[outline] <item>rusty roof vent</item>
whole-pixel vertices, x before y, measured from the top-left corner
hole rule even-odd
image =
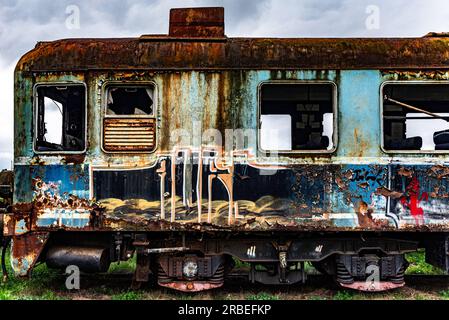
[[[170,15],[169,36],[183,38],[225,38],[224,29],[224,7],[204,7],[202,8],[176,8],[170,10]]]
[[[449,32],[430,32],[424,36],[425,38],[430,37],[449,37]]]

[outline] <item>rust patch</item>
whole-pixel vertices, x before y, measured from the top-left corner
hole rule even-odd
[[[439,186],[435,186],[434,189],[434,191],[429,193],[429,196],[432,198],[440,198],[444,199],[449,198],[449,194],[446,192],[442,192],[441,189],[443,189]]]
[[[375,194],[385,196],[386,198],[390,197],[396,199],[398,199],[402,197],[403,195],[403,193],[395,191],[392,191],[385,187],[379,187],[375,192]]]
[[[364,183],[359,183],[358,186],[359,187],[363,189],[367,189],[369,186],[370,185],[366,182],[362,182]]]
[[[224,37],[224,8],[220,7],[213,8],[209,7],[207,8],[193,8],[171,9],[170,14],[169,35],[173,37],[211,37],[220,38]]]
[[[360,201],[357,205],[356,212],[358,219],[359,225],[363,227],[367,227],[373,225],[372,209],[369,208],[367,203],[363,201]]]
[[[438,178],[436,179],[440,180],[449,176],[449,168],[441,165],[438,165],[431,167],[428,174],[433,177]]]
[[[348,188],[347,184],[346,184],[340,176],[337,176],[335,179],[335,181],[340,190],[347,190]]]
[[[360,201],[355,205],[356,209],[356,214],[358,218],[359,225],[361,229],[377,229],[384,230],[388,229],[389,226],[388,221],[384,220],[375,220],[372,215],[373,213],[373,209],[369,207],[367,203],[363,201]]]
[[[101,228],[103,221],[103,215],[104,209],[97,205],[95,202],[80,198],[70,194],[58,194],[56,185],[44,183],[41,178],[38,177],[33,180],[34,200],[30,203],[18,203],[12,206],[13,215],[9,216],[7,225],[4,225],[10,236],[14,234],[14,226],[19,220],[24,220],[25,224],[29,230],[37,230],[44,231],[53,230],[62,227],[68,230],[75,230],[80,231],[95,230]],[[88,225],[84,227],[56,226],[52,225],[44,226],[38,226],[37,223],[40,216],[49,210],[67,210],[71,212],[78,210],[89,213]]]
[[[68,155],[64,155],[62,162],[64,164],[80,164],[84,163],[85,158],[85,154],[72,154]]]
[[[409,169],[407,169],[403,167],[402,166],[398,172],[398,175],[403,176],[408,178],[412,178],[413,174],[413,171]]]
[[[129,118],[125,119],[121,118],[104,118],[103,135],[104,136],[103,141],[105,150],[110,151],[140,151],[145,152],[154,151],[156,144],[156,118]]]
[[[290,39],[268,38],[224,38],[220,41],[204,38],[191,39],[168,36],[144,36],[140,38],[108,39],[69,39],[42,43],[22,57],[17,66],[16,71],[84,70],[92,67],[92,61],[95,61],[95,68],[100,70],[135,69],[157,70],[190,69],[266,69],[270,70],[301,69],[321,69],[326,70],[353,69],[448,69],[449,38],[357,39],[337,38],[333,39],[305,38]],[[195,27],[179,32],[183,34],[204,32],[211,36],[217,31],[197,31]]]
[[[352,170],[348,170],[344,172],[343,173],[343,177],[348,180],[351,180],[354,176],[353,172]]]
[[[355,156],[359,157],[363,157],[363,153],[365,149],[366,150],[369,144],[361,137],[359,133],[357,128],[355,128],[354,131],[354,145],[357,146],[357,150],[354,155]]]
[[[32,232],[34,233],[29,233],[19,236],[14,236],[11,254],[12,254],[12,265],[15,272],[17,274],[20,276],[27,276],[38,260],[41,253],[49,237],[49,233],[45,232]]]
[[[44,165],[46,164],[44,160],[42,160],[39,156],[35,156],[31,159],[30,164],[31,165]]]

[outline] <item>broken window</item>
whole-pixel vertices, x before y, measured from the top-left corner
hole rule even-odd
[[[383,87],[383,137],[385,150],[420,151],[449,150],[449,85],[445,84],[388,84]]]
[[[86,94],[84,85],[39,85],[36,90],[37,123],[35,149],[42,152],[67,151],[71,152],[84,151],[85,147],[85,120]]]
[[[106,115],[117,116],[149,116],[153,114],[153,107],[154,99],[153,95],[154,91],[152,87],[118,86],[114,87],[109,87],[107,91],[107,106]]]
[[[109,86],[106,91],[106,114],[103,120],[103,149],[108,152],[151,152],[155,150],[156,146],[156,125],[154,95],[155,89],[153,85],[118,85],[114,86]]]
[[[260,146],[263,150],[280,151],[330,151],[334,149],[333,137],[334,129],[334,85],[330,83],[306,83],[296,84],[271,83],[262,85],[261,90],[260,125]]]

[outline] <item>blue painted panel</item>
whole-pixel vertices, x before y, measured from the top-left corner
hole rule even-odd
[[[381,73],[376,70],[364,70],[362,71],[341,71],[339,87],[339,146],[337,152],[337,156],[348,157],[376,157],[381,156],[380,141],[380,98]]]
[[[89,199],[89,165],[49,165],[35,166],[15,165],[15,196],[14,200],[16,203],[21,202],[28,202],[32,201],[34,192],[33,187],[33,179],[40,178],[45,184],[55,186],[52,188],[48,188],[47,192],[53,195],[56,193],[63,198],[72,195],[84,199]]]

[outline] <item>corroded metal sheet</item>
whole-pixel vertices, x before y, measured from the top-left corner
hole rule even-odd
[[[36,232],[32,233],[13,237],[11,249],[11,265],[13,270],[16,275],[21,276],[27,276],[38,260],[41,253],[49,237],[49,234],[45,232]]]
[[[268,176],[260,174],[260,170],[247,164],[235,164],[233,177],[231,182],[233,193],[230,195],[224,181],[217,180],[210,186],[208,176],[217,174],[204,165],[200,170],[197,165],[194,171],[201,171],[202,175],[196,174],[196,182],[203,185],[201,196],[193,189],[194,203],[190,206],[185,206],[182,169],[167,173],[167,179],[163,181],[157,178],[156,168],[141,171],[131,179],[132,172],[99,171],[94,174],[94,182],[97,186],[97,197],[105,208],[106,220],[114,221],[126,221],[131,224],[140,221],[159,221],[162,206],[167,212],[176,212],[172,222],[184,224],[210,224],[222,229],[265,230],[433,230],[437,231],[449,228],[447,207],[449,200],[445,195],[447,181],[436,178],[432,174],[437,168],[430,166],[411,166],[407,169],[403,167],[376,165],[345,165],[293,166],[279,170]],[[160,188],[140,188],[144,182],[164,185],[164,190],[170,190],[170,184],[174,184],[174,193],[159,194]],[[134,182],[126,190],[121,183],[109,184],[111,175]],[[409,172],[407,177],[402,176],[404,171]],[[199,212],[198,203],[202,204]]]
[[[131,118],[127,119],[121,118],[104,118],[103,137],[104,149],[107,151],[138,151],[145,152],[154,150],[156,145],[156,128],[155,119],[143,119]]]
[[[179,41],[179,38],[149,36],[151,37],[116,39],[71,39],[40,43],[20,60],[17,66],[17,71],[68,71],[93,69],[100,70],[122,69],[127,70],[143,69],[156,70],[190,69],[194,70],[207,69],[359,69],[392,69],[396,68],[425,69],[434,68],[447,69],[449,65],[447,58],[449,51],[449,38],[365,39],[316,39],[312,38],[296,39],[256,38],[226,38],[221,41],[201,40]]]
[[[22,58],[16,71],[15,124],[15,209],[4,228],[9,233],[25,234],[30,231],[63,229],[84,231],[101,230],[246,230],[250,231],[283,230],[415,230],[432,231],[449,230],[449,221],[446,215],[446,154],[387,155],[380,147],[381,114],[379,89],[384,81],[406,80],[421,81],[449,81],[446,57],[449,51],[446,38],[393,39],[235,39],[178,41],[170,37],[142,37],[141,39],[69,40],[42,44]],[[274,161],[259,152],[257,137],[223,154],[222,146],[228,143],[227,130],[257,130],[259,126],[258,109],[258,87],[266,81],[325,81],[335,83],[338,92],[337,105],[336,151],[329,154],[278,155]],[[89,93],[87,152],[83,154],[46,155],[33,152],[33,84],[43,82],[85,82]],[[154,143],[155,151],[150,153],[104,152],[102,130],[104,103],[102,93],[107,82],[155,83]],[[198,156],[201,148],[215,149],[216,156]],[[216,141],[204,133],[211,131],[219,134],[223,141]],[[94,67],[88,61],[99,61]]]
[[[213,8],[209,7],[205,8],[194,8],[170,9],[170,16],[169,35],[173,37],[208,37],[217,38],[224,37],[224,8],[220,7]]]

